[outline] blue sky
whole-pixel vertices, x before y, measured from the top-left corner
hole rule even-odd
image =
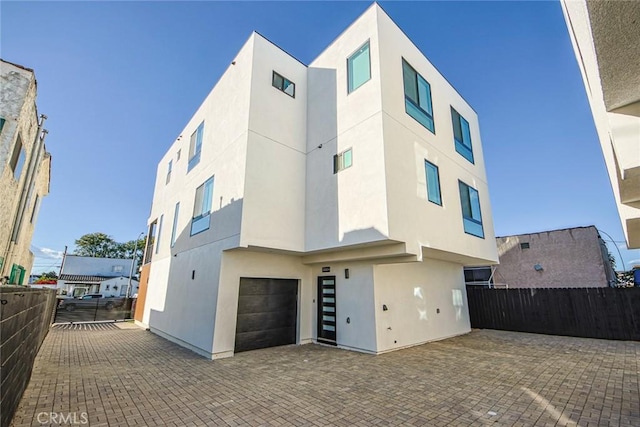
[[[35,69],[38,82],[38,108],[49,117],[46,145],[53,157],[50,195],[44,199],[32,245],[37,256],[34,271],[47,271],[59,266],[58,252],[85,233],[101,231],[120,241],[132,240],[146,229],[158,161],[176,137],[254,29],[307,64],[370,5],[365,2],[2,2],[0,13],[0,55],[5,59]],[[558,2],[380,2],[386,11],[479,114],[496,234],[501,236],[593,224],[611,235],[622,252],[625,263],[640,262],[640,252],[627,250],[583,84]],[[611,252],[619,259],[614,243],[609,243]]]

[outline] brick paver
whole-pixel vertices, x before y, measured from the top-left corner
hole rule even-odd
[[[291,346],[241,353],[230,359],[210,361],[148,332],[135,329],[105,328],[97,330],[77,329],[53,329],[46,339],[37,358],[31,381],[14,418],[13,426],[40,425],[39,421],[49,422],[50,412],[75,415],[76,425],[81,425],[86,415],[90,426],[170,425],[183,426],[209,425],[346,426],[405,425],[445,426],[490,425],[537,426],[575,425],[584,426],[640,426],[640,343],[550,336],[499,331],[479,330],[463,336],[377,356],[373,356],[316,345]]]

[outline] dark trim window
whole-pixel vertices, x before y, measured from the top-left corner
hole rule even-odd
[[[441,193],[440,183],[439,178],[439,170],[437,166],[426,160],[425,161],[425,168],[427,188],[427,196],[429,201],[441,206],[442,206]]]
[[[464,232],[484,239],[484,235],[479,195],[477,190],[461,181],[459,181],[459,188],[462,210]]]
[[[4,118],[0,117],[0,133],[1,133],[6,121]]]
[[[469,124],[467,120],[462,117],[452,106],[451,109],[455,147],[456,151],[469,161],[469,162],[474,163],[474,159]]]
[[[206,182],[196,189],[193,215],[191,225],[191,230],[190,235],[193,236],[210,228],[210,218],[212,203],[214,177],[210,177]]]
[[[340,153],[335,155],[334,156],[334,174],[344,169],[348,168],[352,166],[352,149],[350,148]]]
[[[530,247],[530,243],[528,242],[522,242],[524,243],[520,243],[520,248],[523,249],[529,249]]]
[[[405,102],[405,112],[430,131],[435,134],[435,127],[434,122],[430,84],[410,65],[403,58],[402,62]]]
[[[348,86],[348,93],[352,92],[371,79],[370,50],[370,45],[368,39],[358,50],[348,57],[347,62]]]
[[[187,173],[191,170],[199,163],[201,154],[203,135],[204,122],[203,121],[193,133],[190,138],[189,155],[188,168]]]
[[[152,255],[153,255],[156,236],[157,223],[157,219],[149,225],[149,231],[147,235],[147,239],[143,262],[145,264],[152,262]]]
[[[295,83],[294,83],[273,70],[272,81],[272,86],[292,97],[295,98]]]

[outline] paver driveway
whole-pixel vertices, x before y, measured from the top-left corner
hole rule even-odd
[[[640,343],[561,337],[487,330],[474,331],[467,335],[378,356],[373,356],[316,345],[291,346],[241,353],[230,359],[210,361],[143,330],[119,328],[113,325],[99,330],[52,329],[37,358],[31,381],[14,418],[14,426],[39,425],[38,421],[47,421],[47,412],[75,414],[75,422],[81,424],[85,412],[90,426],[163,425],[357,425],[515,425],[520,426],[545,425],[615,425],[640,426]]]

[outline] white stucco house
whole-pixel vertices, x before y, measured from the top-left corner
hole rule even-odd
[[[240,351],[285,344],[321,343],[376,354],[470,332],[463,266],[495,264],[498,259],[477,114],[377,4],[373,5],[309,64],[304,64],[259,34],[253,33],[158,165],[145,260],[142,269],[136,320],[153,332],[211,359],[226,357]]]

